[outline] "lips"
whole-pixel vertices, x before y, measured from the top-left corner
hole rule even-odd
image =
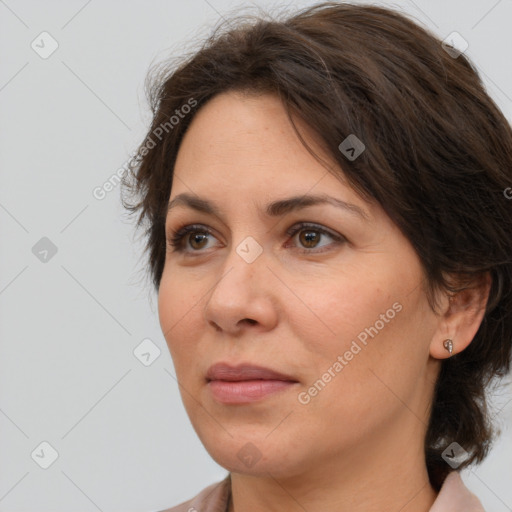
[[[299,385],[297,380],[290,376],[265,367],[247,364],[232,366],[225,363],[217,363],[210,367],[206,374],[207,388],[213,397],[218,403],[231,406],[238,405],[246,405],[256,402],[261,402],[266,399],[294,388]]]
[[[263,380],[299,382],[291,376],[261,366],[246,364],[232,366],[226,363],[216,363],[209,368],[206,374],[207,381],[224,381],[233,382],[240,381]]]

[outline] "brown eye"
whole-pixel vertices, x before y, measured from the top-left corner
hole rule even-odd
[[[190,242],[191,247],[195,249],[200,249],[204,248],[205,244],[204,242],[208,240],[208,234],[199,232],[195,232],[196,234],[192,233],[186,237]]]
[[[293,226],[286,232],[293,239],[297,234],[298,242],[304,249],[297,248],[299,251],[305,254],[311,253],[312,254],[323,252],[330,250],[330,246],[337,245],[347,241],[347,239],[341,235],[334,233],[314,224],[306,223],[302,223]],[[335,243],[327,244],[318,245],[323,237],[331,238]],[[312,250],[316,248],[319,250]]]
[[[167,244],[174,252],[199,252],[206,247],[208,239],[213,236],[210,230],[200,225],[187,225],[168,236]]]
[[[302,245],[308,248],[314,248],[320,239],[322,235],[317,231],[309,229],[307,230],[301,230],[299,233],[299,238]]]

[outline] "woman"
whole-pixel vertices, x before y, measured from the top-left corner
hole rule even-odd
[[[214,460],[229,471],[225,479],[169,511],[416,511],[482,511],[480,501],[465,487],[457,471],[485,457],[494,435],[484,396],[490,381],[509,372],[512,341],[512,206],[503,192],[512,185],[512,131],[465,56],[446,51],[439,40],[399,13],[379,7],[324,2],[281,22],[260,20],[214,34],[199,51],[176,69],[159,74],[152,90],[153,123],[123,184],[137,199],[123,202],[147,227],[150,271],[158,296],[160,324],[173,359],[183,402],[196,433]]]

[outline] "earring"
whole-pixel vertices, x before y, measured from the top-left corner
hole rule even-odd
[[[450,356],[452,355],[453,349],[453,341],[450,339],[446,339],[443,343],[444,348],[449,352]]]

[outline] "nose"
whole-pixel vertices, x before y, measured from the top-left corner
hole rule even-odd
[[[239,334],[249,326],[257,326],[263,330],[271,329],[275,326],[278,316],[278,302],[276,293],[278,289],[278,281],[267,265],[268,261],[263,251],[252,261],[242,252],[244,247],[241,243],[242,247],[233,246],[232,251],[226,259],[221,272],[212,288],[204,308],[205,320],[218,331],[222,331],[235,335]]]

